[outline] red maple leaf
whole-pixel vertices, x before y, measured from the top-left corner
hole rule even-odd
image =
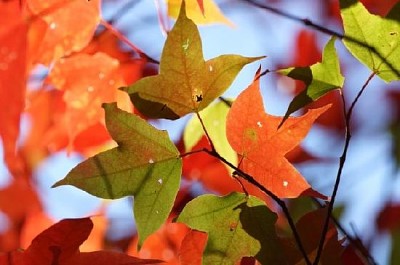
[[[298,197],[302,194],[320,196],[314,191],[312,191],[310,186],[302,176],[288,161],[285,157],[286,154],[298,145],[310,129],[314,121],[324,112],[330,107],[328,106],[308,111],[308,113],[301,117],[291,117],[284,123],[282,127],[277,128],[283,118],[265,113],[261,95],[259,89],[259,81],[256,75],[254,82],[246,89],[242,92],[233,104],[227,118],[227,134],[228,140],[233,148],[240,156],[240,169],[251,175],[265,187],[279,197],[284,198]]]

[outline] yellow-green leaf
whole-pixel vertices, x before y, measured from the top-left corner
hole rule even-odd
[[[203,255],[203,264],[237,264],[241,257],[247,256],[254,257],[262,264],[285,264],[283,258],[283,253],[275,229],[275,224],[277,219],[277,215],[267,208],[264,202],[255,197],[235,192],[223,197],[212,195],[203,195],[196,198],[187,204],[177,219],[177,222],[182,222],[186,224],[191,228],[208,233],[208,240]]]
[[[318,99],[334,89],[342,88],[344,82],[344,78],[341,73],[340,68],[339,60],[334,46],[335,38],[331,38],[324,48],[323,54],[321,62],[308,67],[293,67],[285,69],[279,71],[279,73],[286,75],[294,79],[303,81],[307,87],[303,91],[294,98],[290,104],[282,122],[283,123],[289,116],[289,115],[310,103]]]
[[[347,37],[342,40],[344,44],[353,55],[386,82],[400,80],[400,3],[396,4],[385,18],[376,15],[370,14],[366,8],[359,2],[355,0],[340,0],[340,6],[344,27],[344,32]]]
[[[178,19],[168,36],[162,53],[160,65],[160,73],[156,76],[145,77],[128,87],[122,89],[128,92],[133,103],[138,110],[145,115],[151,118],[157,118],[176,119],[190,113],[199,111],[203,109],[224,92],[232,83],[240,71],[245,65],[263,57],[248,58],[237,55],[224,55],[205,61],[203,56],[201,39],[197,27],[191,20],[186,17],[185,8],[185,2],[182,2],[182,8]]]
[[[226,102],[221,101],[202,110],[199,114],[202,119],[204,124],[217,152],[226,159],[233,164],[237,166],[238,160],[236,152],[232,148],[229,143],[226,136],[226,117],[230,108],[229,107]],[[184,139],[185,148],[187,152],[191,150],[198,142],[204,134],[201,124],[199,120],[195,115],[189,121],[184,130],[183,141]],[[228,170],[232,170],[229,166]]]
[[[113,138],[119,146],[98,154],[84,161],[70,171],[66,177],[52,186],[72,185],[98,197],[109,199],[115,199],[127,196],[134,195],[134,211],[139,237],[139,245],[165,222],[171,210],[179,188],[182,165],[178,150],[170,139],[167,132],[158,130],[139,117],[119,109],[116,103],[103,104],[106,114],[106,126]]]

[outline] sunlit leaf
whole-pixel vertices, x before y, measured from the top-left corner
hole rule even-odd
[[[355,0],[340,0],[341,15],[343,20],[344,30],[345,35],[353,40],[346,38],[342,40],[344,44],[353,55],[386,82],[400,80],[400,3],[396,4],[385,18],[376,15],[370,14],[366,8],[359,2]],[[366,44],[363,47],[360,43]]]
[[[255,79],[251,85],[241,93],[232,106],[228,114],[227,121],[227,137],[229,142],[233,148],[240,156],[240,169],[252,176],[265,187],[279,197],[284,198],[288,198],[297,197],[303,195],[322,196],[313,190],[300,173],[286,160],[285,155],[299,144],[307,134],[316,118],[329,108],[328,106],[313,110],[309,110],[304,116],[298,117],[290,117],[278,130],[278,125],[282,122],[282,117],[270,115],[265,112],[261,95],[259,89],[259,80],[256,75]]]
[[[206,247],[203,254],[203,264],[235,264],[241,257],[248,256],[254,256],[262,264],[284,264],[281,250],[274,226],[277,219],[276,214],[270,211],[262,201],[252,196],[248,197],[244,194],[238,193],[232,193],[226,196],[220,197],[213,195],[202,195],[189,202],[177,219],[178,222],[182,222],[186,224],[191,228],[208,233],[208,238]]]
[[[40,17],[47,25],[39,45],[32,56],[34,62],[48,65],[53,61],[70,54],[83,48],[88,44],[91,39],[100,20],[100,0],[82,1],[58,0],[49,0],[45,1],[37,0],[27,0],[28,6],[35,15],[42,14]],[[38,24],[34,23],[30,31],[44,30],[41,28],[37,28]]]
[[[122,76],[118,73],[119,65],[118,61],[103,53],[97,53],[93,55],[79,54],[65,59],[61,59],[56,62],[48,77],[48,82],[57,88],[64,91],[63,98],[66,105],[65,115],[56,122],[61,123],[68,133],[70,149],[75,138],[79,133],[91,126],[104,119],[103,111],[100,105],[105,102],[112,102],[117,100],[117,96],[119,92],[118,87],[125,84],[122,79]]]
[[[245,65],[263,57],[248,58],[237,55],[223,55],[204,62],[200,36],[197,27],[191,20],[186,17],[185,9],[182,8],[178,19],[173,29],[169,33],[161,56],[160,71],[159,75],[143,78],[129,87],[123,89],[129,93],[129,94],[134,105],[140,112],[151,118],[158,118],[177,119],[189,113],[200,111],[209,105],[212,101],[223,93],[231,84],[234,80],[236,76]]]
[[[166,264],[176,265],[180,265],[179,260],[179,255],[178,251],[181,245],[183,240],[189,229],[185,225],[177,223],[171,223],[169,219],[166,223],[161,226],[161,228],[147,238],[143,245],[140,249],[140,251],[137,250],[138,240],[137,236],[135,235],[127,251],[129,255],[137,256],[143,258],[160,259],[166,262]]]
[[[195,230],[191,230],[185,237],[182,242],[180,250],[180,255],[179,259],[181,265],[202,265],[202,256],[207,240],[207,234]]]
[[[0,93],[0,103],[4,110],[0,112],[0,135],[3,146],[4,158],[11,172],[16,176],[20,170],[20,166],[16,154],[16,142],[19,136],[20,122],[20,116],[25,104],[25,92],[27,64],[26,61],[27,39],[27,25],[23,19],[23,7],[20,6],[20,1],[12,0],[14,1],[1,1],[0,4]]]
[[[221,23],[226,24],[233,27],[233,23],[229,19],[224,16],[218,7],[213,0],[185,0],[186,4],[186,9],[187,17],[191,19],[194,23],[199,24],[204,24]],[[176,19],[178,17],[181,4],[183,0],[168,0],[168,14]]]
[[[118,147],[106,151],[86,160],[70,171],[64,179],[58,182],[53,186],[72,185],[101,198],[114,199],[131,195],[135,196],[134,210],[139,236],[139,247],[145,239],[165,222],[171,210],[179,187],[182,164],[178,151],[169,138],[167,132],[158,130],[137,116],[118,109],[115,102],[110,104],[104,104],[106,115],[106,126],[114,140],[118,143]]]
[[[313,65],[308,67],[297,67],[280,70],[279,72],[288,76],[294,79],[303,81],[306,85],[306,88],[292,100],[284,117],[283,121],[287,119],[289,115],[310,103],[318,99],[334,89],[342,88],[344,81],[344,77],[341,75],[339,62],[334,45],[335,39],[333,37],[326,45],[323,53],[322,62]]]
[[[204,124],[217,152],[226,159],[233,164],[237,166],[237,155],[230,145],[226,137],[226,117],[230,107],[224,102],[219,102],[199,112],[199,114]],[[197,117],[193,116],[191,120],[190,119],[184,130],[184,135],[183,137],[186,151],[190,151],[198,142],[204,134],[201,123]]]

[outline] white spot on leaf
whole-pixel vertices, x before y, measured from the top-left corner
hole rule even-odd
[[[164,181],[160,178],[159,180],[158,178],[158,183],[161,185],[163,182]]]
[[[182,47],[184,51],[188,51],[187,50],[189,47],[189,39],[186,39],[185,43],[182,44]]]
[[[289,183],[287,182],[289,181],[283,181],[283,186],[286,187],[287,187]]]
[[[211,65],[209,65],[209,70],[210,72],[213,71],[213,66]]]
[[[147,161],[151,164],[155,163],[153,162],[155,161],[151,158]]]
[[[49,28],[53,30],[56,29],[57,26],[55,22],[51,22],[53,23],[50,23],[49,27],[51,27]]]
[[[259,121],[257,121],[257,126],[261,128],[263,126],[261,122]]]

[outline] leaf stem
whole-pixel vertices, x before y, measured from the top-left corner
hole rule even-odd
[[[103,19],[101,19],[100,24],[104,26],[107,30],[109,30],[119,39],[125,43],[137,53],[140,57],[145,59],[152,63],[159,64],[159,61],[156,60],[146,54],[129,40],[126,36],[117,30],[114,26]]]
[[[330,218],[335,225],[341,233],[345,235],[346,238],[354,248],[356,248],[362,256],[368,260],[370,264],[374,265],[378,265],[377,264],[376,262],[367,249],[363,244],[357,235],[354,237],[347,232],[347,231],[340,222],[335,216],[331,215]],[[320,208],[326,207],[320,203],[317,199],[313,198],[312,198],[315,204]]]
[[[181,158],[194,154],[202,152],[204,152],[204,149],[198,149],[200,150],[195,150],[181,154],[180,155],[179,157]]]
[[[356,104],[368,85],[369,83],[376,74],[374,71],[368,78],[362,87],[353,101],[347,113],[346,108],[345,99],[342,92],[341,94],[343,105],[343,110],[345,122],[345,142],[342,154],[340,158],[339,165],[334,186],[332,193],[331,200],[328,206],[328,212],[326,217],[319,244],[316,257],[313,264],[316,265],[318,264],[321,257],[323,248],[328,231],[329,221],[332,215],[333,208],[340,182],[343,170],[346,160],[348,150],[351,138],[351,130],[350,125],[353,111]]]
[[[198,118],[204,132],[208,140],[211,147],[212,151],[216,152],[216,150],[212,140],[208,132],[200,115],[199,112],[196,111],[196,114]]]
[[[296,243],[305,260],[307,265],[311,265],[312,264],[308,256],[302,243],[293,220],[287,207],[284,201],[282,200],[272,192],[266,188],[251,176],[235,166],[224,158],[219,153],[214,150],[209,150],[205,148],[203,151],[214,157],[218,159],[236,171],[233,173],[240,176],[250,183],[258,188],[266,194],[271,198],[279,205],[283,212],[293,233]]]

